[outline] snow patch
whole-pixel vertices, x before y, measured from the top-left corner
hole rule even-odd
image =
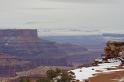
[[[100,73],[106,73],[116,71],[124,70],[124,69],[113,70],[109,70],[107,69],[117,68],[121,63],[121,61],[117,59],[110,59],[109,58],[108,63],[102,63],[97,66],[88,67],[84,67],[73,70],[70,71],[74,72],[76,77],[75,78],[76,80],[83,81],[89,78],[94,76],[95,74]]]

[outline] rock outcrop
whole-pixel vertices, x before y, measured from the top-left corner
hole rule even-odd
[[[111,58],[115,58],[120,56],[119,53],[123,51],[124,46],[124,42],[110,41],[109,40],[106,44],[106,46],[104,50],[105,56],[105,58],[108,58],[106,59]]]

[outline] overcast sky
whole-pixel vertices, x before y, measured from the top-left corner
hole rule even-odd
[[[1,29],[6,28],[35,28],[39,30],[39,34],[43,36],[50,35],[71,35],[98,34],[105,32],[116,33],[124,33],[124,0],[0,0],[0,27]]]

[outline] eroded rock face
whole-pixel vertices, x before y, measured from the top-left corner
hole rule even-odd
[[[30,69],[35,67],[39,65],[67,65],[67,63],[64,58],[61,57],[60,56],[65,54],[65,52],[57,49],[59,48],[54,44],[56,43],[52,43],[45,41],[41,40],[38,36],[37,34],[37,30],[33,29],[9,29],[5,30],[0,30],[0,53],[4,53],[2,54],[0,54],[0,76],[8,75],[8,72],[11,76],[10,71],[14,74],[13,71],[20,71]],[[55,57],[59,57],[60,58],[54,58]],[[50,61],[53,60],[52,62]],[[14,59],[13,57],[14,55]],[[52,57],[53,56],[53,59]]]
[[[46,66],[71,66],[74,61],[74,63],[81,62],[86,62],[86,64],[88,60],[94,59],[94,54],[91,58],[90,55],[91,57],[90,53],[87,53],[89,51],[86,48],[79,45],[69,44],[62,44],[45,40],[42,39],[38,37],[37,32],[37,30],[29,29],[9,29],[7,30],[0,30],[0,53],[8,54],[10,58],[12,56],[16,57],[13,59],[14,58],[9,59],[10,62],[11,60],[13,65],[14,64],[14,69],[15,67],[16,71],[20,71],[30,69],[41,65]],[[5,59],[0,62],[6,61],[5,62],[5,64],[6,66],[2,66],[1,65],[0,70],[2,70],[2,74],[6,73],[7,75],[8,71],[8,68],[9,68],[10,71],[10,67],[7,67],[9,63]],[[28,65],[23,64],[23,60],[30,61],[28,64]],[[11,68],[13,72],[13,66]],[[86,54],[86,55],[81,54],[83,53]],[[21,63],[21,65],[19,64],[18,66],[18,63]],[[98,56],[96,55],[95,55],[96,58]],[[14,60],[16,62],[13,62]],[[80,61],[79,59],[80,57]],[[5,69],[5,73],[4,71]],[[91,53],[92,54],[94,53]],[[82,59],[83,58],[85,59]],[[20,61],[22,62],[19,62]]]
[[[120,52],[122,52],[124,47],[122,46],[124,46],[124,42],[119,42],[113,41],[109,41],[106,43],[106,47],[104,48],[105,58],[108,58],[106,59],[110,58],[114,58],[118,57]]]
[[[25,60],[18,59],[12,56],[7,55],[9,54],[0,53],[0,77],[9,76],[15,76],[16,75],[16,71],[18,71],[22,70],[23,67],[28,65],[31,63],[29,61],[25,61]],[[28,67],[28,69],[29,69],[29,68]]]

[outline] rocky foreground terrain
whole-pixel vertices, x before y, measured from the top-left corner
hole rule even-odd
[[[96,76],[89,79],[89,82],[124,82],[124,71],[114,71],[116,72],[107,73],[103,73],[96,75]]]

